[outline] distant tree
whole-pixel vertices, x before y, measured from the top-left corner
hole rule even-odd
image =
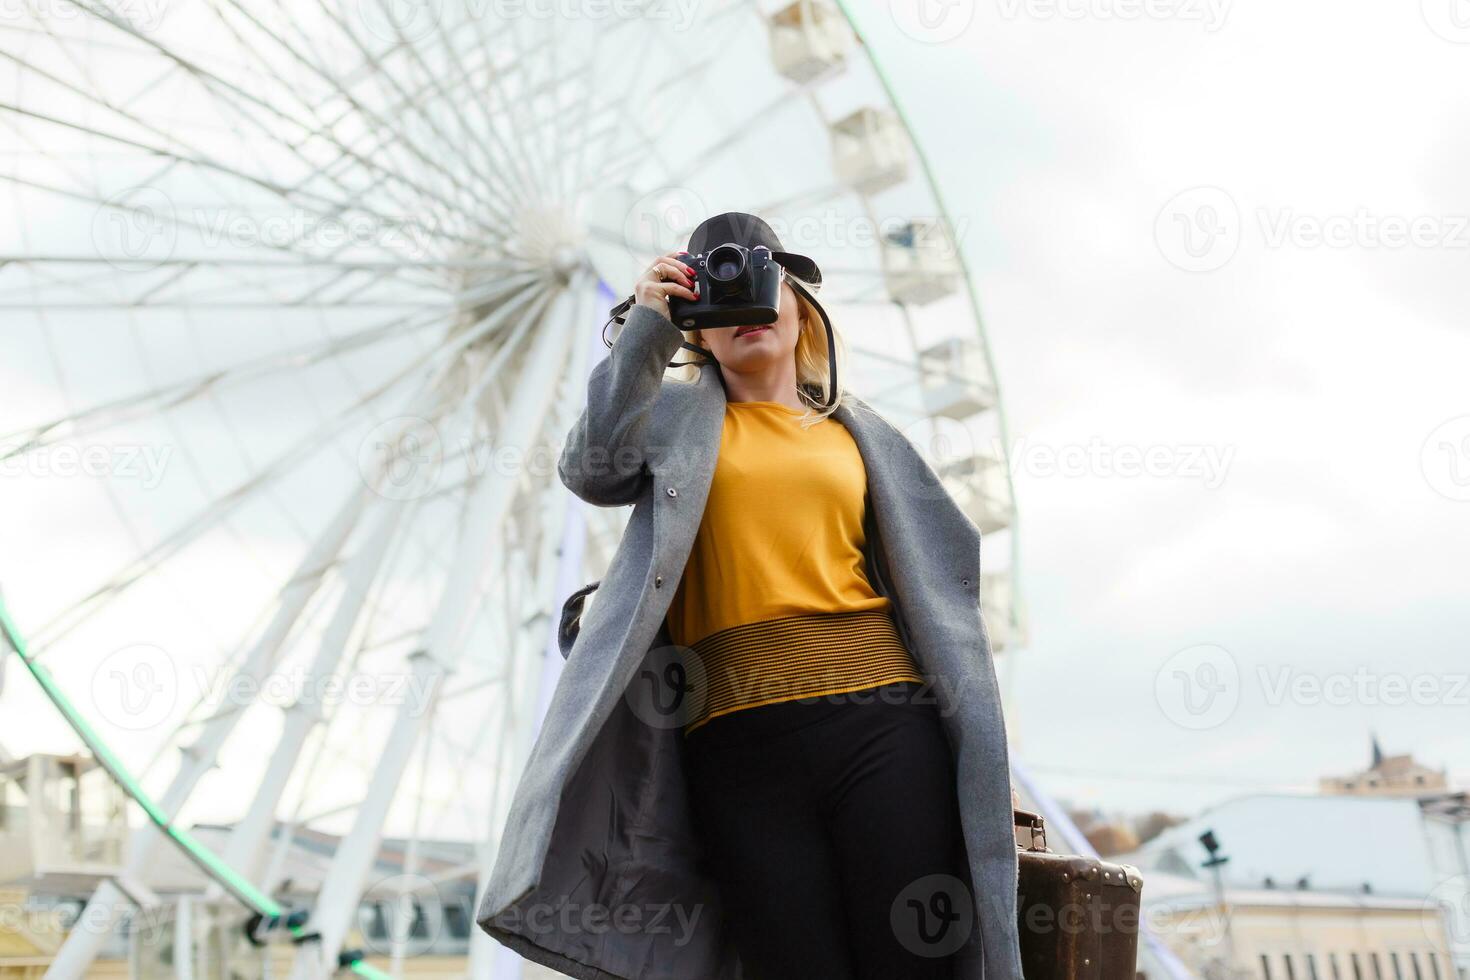
[[[1170,827],[1183,823],[1188,818],[1155,811],[1134,819],[1133,829],[1140,845],[1148,842]]]

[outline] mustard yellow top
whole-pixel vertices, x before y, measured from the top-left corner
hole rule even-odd
[[[727,402],[719,453],[701,524],[666,619],[674,643],[687,647],[728,627],[805,614],[887,610],[890,602],[871,588],[864,566],[864,515],[867,504],[866,472],[858,447],[845,427],[830,416],[804,429],[800,422],[805,411],[770,401]]]

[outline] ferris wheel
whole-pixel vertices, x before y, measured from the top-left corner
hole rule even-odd
[[[607,312],[654,255],[680,247],[703,217],[728,210],[757,213],[824,270],[821,299],[850,346],[843,380],[913,439],[987,538],[982,600],[993,647],[1002,654],[1024,644],[1005,419],[983,326],[955,228],[893,91],[845,8],[829,0],[558,4],[366,0],[289,4],[259,0],[25,2],[0,28],[0,300],[8,355],[0,374],[0,583],[40,689],[9,674],[2,717],[23,718],[36,739],[78,736],[103,757],[112,795],[99,821],[141,801],[151,824],[83,842],[65,880],[93,897],[51,973],[80,976],[126,910],[162,903],[173,940],[132,952],[135,975],[155,975],[164,955],[257,976],[286,939],[293,977],[381,962],[394,975],[421,946],[412,911],[423,897],[481,885],[555,672],[554,615],[570,590],[599,576],[614,551],[627,508],[588,508],[564,491],[554,469],[561,440],[577,418]],[[172,847],[188,850],[211,884],[202,901],[175,908],[147,886],[151,870]],[[292,843],[329,838],[307,918],[289,916]],[[390,907],[386,937],[355,954],[373,900]],[[496,946],[475,928],[467,940],[472,976],[486,976]],[[402,873],[386,879],[373,864],[387,835],[402,843]],[[445,859],[443,841],[472,842],[460,861]],[[210,849],[194,831],[223,827]],[[27,739],[5,726],[11,751]]]

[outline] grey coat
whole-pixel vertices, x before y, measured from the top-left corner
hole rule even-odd
[[[623,536],[580,627],[515,793],[494,868],[475,918],[489,934],[524,957],[581,980],[741,980],[742,970],[721,921],[718,895],[702,864],[685,793],[681,722],[661,709],[660,684],[679,660],[663,622],[697,532],[718,453],[726,398],[718,367],[707,364],[694,384],[664,379],[664,368],[684,338],[670,320],[646,306],[633,306],[610,355],[590,373],[587,407],[569,435],[557,467],[562,481],[579,497],[599,506],[634,505]],[[850,431],[864,460],[869,484],[869,580],[892,601],[903,639],[932,686],[956,758],[957,784],[974,895],[956,980],[1022,980],[1016,912],[1018,877],[1007,741],[989,640],[979,607],[980,535],[906,437],[859,399],[849,395],[832,416]]]

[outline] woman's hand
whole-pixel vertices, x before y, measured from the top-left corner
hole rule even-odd
[[[558,462],[558,473],[563,483],[581,499],[599,506],[618,506],[636,502],[645,491],[651,470],[649,436],[651,410],[663,388],[664,368],[684,340],[683,332],[670,322],[668,296],[698,299],[693,270],[672,253],[659,257],[636,283],[633,307],[608,356],[599,360],[589,374],[584,409],[569,435]],[[632,313],[640,305],[652,313]]]
[[[678,259],[679,251],[674,251],[658,258],[635,284],[634,293],[636,303],[650,307],[666,317],[670,317],[668,296],[675,295],[691,300],[697,300],[699,296],[693,268]]]

